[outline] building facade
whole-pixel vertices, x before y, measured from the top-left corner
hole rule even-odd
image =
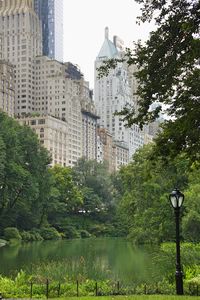
[[[80,82],[75,80],[71,79],[67,71],[66,65],[55,60],[53,60],[45,56],[38,56],[35,61],[36,79],[36,99],[35,112],[41,115],[49,115],[66,122],[69,131],[68,148],[69,158],[67,165],[71,166],[75,165],[77,161],[82,155],[82,116],[81,112],[80,89]]]
[[[32,130],[36,133],[41,144],[48,150],[50,154],[52,159],[51,166],[58,164],[64,167],[69,165],[68,138],[68,128],[67,123],[60,120],[56,118],[49,116],[44,116],[40,116],[30,117],[25,117],[16,120],[22,125],[26,125],[32,128]]]
[[[17,0],[13,1],[9,0],[0,0],[0,35],[3,39],[2,54],[2,58],[15,66],[16,84],[15,109],[15,115],[20,116],[34,111],[35,99],[35,56],[41,54],[41,47],[42,43],[41,36],[41,30],[39,20],[34,10],[33,4],[33,0]]]
[[[112,136],[106,128],[104,128],[98,127],[97,133],[98,137],[98,142],[97,147],[98,145],[98,151],[97,162],[101,163],[101,162],[105,161],[107,163],[108,167],[108,171],[111,173],[115,171],[116,167],[115,168],[116,158],[116,153],[113,147],[113,138]]]
[[[113,155],[114,163],[113,161],[114,171],[118,171],[123,165],[127,165],[129,162],[129,149],[125,143],[121,142],[119,142],[115,141],[113,145]]]
[[[37,14],[41,22],[42,31],[43,51],[43,55],[47,56],[53,59],[55,59],[61,62],[63,61],[63,0],[34,0],[34,7]]]
[[[1,110],[7,113],[10,117],[14,117],[14,111],[15,91],[15,79],[14,66],[5,61],[0,60],[0,110]]]
[[[0,35],[0,60],[4,59],[3,58],[3,37],[1,33]]]
[[[113,137],[115,141],[125,144],[129,151],[129,159],[131,159],[136,150],[144,144],[144,135],[137,125],[127,128],[122,120],[120,116],[116,115],[116,113],[121,111],[125,106],[129,105],[133,106],[135,105],[132,92],[133,90],[132,85],[133,83],[130,78],[130,72],[126,64],[122,62],[119,62],[114,69],[110,69],[108,75],[100,78],[98,76],[98,69],[104,60],[113,59],[117,59],[123,57],[122,42],[116,35],[113,42],[109,40],[108,27],[105,30],[105,39],[95,62],[95,80],[94,99],[97,110],[97,113],[100,117],[99,125],[103,128],[106,128]]]
[[[98,117],[95,112],[91,104],[83,105],[86,103],[81,103],[82,109],[81,108],[82,116],[82,141],[83,157],[88,160],[97,160],[97,123]]]

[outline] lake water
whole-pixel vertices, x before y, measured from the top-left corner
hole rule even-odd
[[[46,276],[51,276],[56,278],[64,276],[71,278],[77,278],[81,276],[96,280],[107,279],[123,282],[155,282],[161,279],[166,272],[170,270],[174,271],[174,263],[160,259],[159,253],[159,249],[155,247],[136,247],[130,242],[121,238],[95,238],[93,239],[88,239],[66,240],[25,243],[11,246],[7,246],[0,248],[0,255],[1,259],[0,268],[0,273],[4,275],[15,275],[21,269],[33,274],[42,273]]]

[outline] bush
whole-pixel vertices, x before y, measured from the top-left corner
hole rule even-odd
[[[61,237],[61,236],[57,230],[53,227],[45,227],[47,228],[42,228],[40,231],[40,233],[41,237],[45,240],[51,240],[60,239]]]
[[[89,231],[94,235],[97,237],[102,236],[104,235],[106,230],[106,226],[103,224],[94,224],[90,227]]]
[[[39,241],[43,240],[43,239],[39,232],[32,230],[34,231],[24,231],[20,233],[23,241],[29,242],[34,241]]]
[[[0,247],[5,246],[7,243],[7,241],[2,239],[0,239]]]
[[[91,234],[86,230],[81,230],[79,231],[81,238],[87,238],[91,237]]]
[[[35,241],[42,241],[43,239],[43,238],[39,232],[32,230],[34,231],[30,231],[31,237],[32,235],[32,240]]]
[[[183,231],[183,236],[184,236],[186,240],[194,242],[199,242],[200,240],[200,216],[198,213],[198,212],[191,210],[183,219],[183,225],[182,223]]]
[[[6,240],[10,240],[13,239],[21,240],[22,238],[17,228],[13,227],[8,227],[4,229],[4,236]]]
[[[69,239],[80,238],[80,233],[72,226],[67,226],[64,233],[66,238]]]
[[[24,231],[20,233],[23,241],[27,241],[25,242],[31,241],[31,234],[28,232]]]

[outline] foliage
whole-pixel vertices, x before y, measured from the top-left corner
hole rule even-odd
[[[80,233],[81,238],[87,238],[91,237],[91,234],[86,230],[81,230]]]
[[[77,230],[85,230],[92,234],[96,236],[103,235],[115,235],[113,230],[111,230],[113,223],[117,224],[116,212],[117,202],[118,201],[117,196],[116,188],[114,184],[114,176],[111,176],[108,172],[107,165],[98,163],[95,161],[87,161],[84,159],[80,159],[77,164],[73,169],[73,176],[74,180],[77,184],[83,196],[83,201],[81,205],[80,204],[77,211],[76,218],[77,222],[72,221]],[[80,225],[82,226],[80,229]]]
[[[196,270],[196,266],[195,268],[192,267],[195,266],[200,260],[200,244],[187,243],[183,242],[185,243],[181,243],[181,252],[182,262],[184,266],[191,267],[194,269]],[[167,255],[169,260],[175,257],[175,251],[176,251],[174,243],[165,243],[161,244],[161,250],[163,255]]]
[[[133,158],[133,162],[121,169],[119,174],[123,183],[123,193],[122,200],[119,205],[119,211],[124,219],[126,219],[129,227],[129,237],[137,243],[150,243],[166,241],[173,239],[174,232],[172,219],[173,217],[173,213],[169,204],[168,196],[172,189],[176,186],[183,190],[187,186],[188,180],[187,172],[188,168],[188,162],[184,156],[176,159],[163,168],[162,158],[157,157],[156,161],[151,159],[152,149],[153,145],[148,145],[137,151]]]
[[[111,178],[105,165],[90,161],[80,160],[75,168],[63,167],[57,165],[50,169],[49,167],[50,159],[49,155],[45,149],[40,145],[36,135],[29,127],[20,125],[14,120],[3,113],[0,113],[0,216],[0,236],[3,236],[3,228],[16,226],[21,233],[23,241],[31,241],[40,240],[43,238],[58,237],[57,233],[55,234],[49,229],[45,229],[49,232],[43,232],[45,228],[53,227],[65,237],[69,238],[90,236],[90,228],[95,224],[103,223],[107,222],[109,227],[114,215],[114,207],[113,186]]]
[[[7,243],[7,241],[2,239],[0,239],[0,247],[5,246]]]
[[[72,174],[72,169],[68,167],[64,168],[58,165],[55,165],[50,171],[53,176],[54,180],[54,182],[53,186],[55,190],[57,190],[56,196],[54,200],[58,199],[58,206],[59,206],[58,210],[62,209],[62,206],[64,206],[64,211],[67,212],[75,211],[78,206],[82,203],[82,195],[76,184],[73,179]]]
[[[43,239],[48,240],[53,240],[60,239],[61,237],[61,236],[55,228],[51,227],[47,227],[45,228],[46,227],[40,229],[40,235],[41,235]]]
[[[134,65],[136,70],[135,75],[138,82],[137,94],[138,98],[138,109],[136,113],[135,107],[125,107],[120,114],[129,126],[135,123],[140,125],[141,129],[146,124],[150,123],[159,117],[161,111],[164,109],[169,118],[164,123],[162,127],[162,131],[156,140],[156,145],[155,152],[161,154],[164,158],[169,157],[175,157],[184,151],[192,161],[199,159],[200,135],[199,131],[200,91],[200,71],[199,67],[200,51],[200,40],[199,36],[200,22],[199,14],[200,8],[199,0],[188,0],[168,1],[157,0],[153,1],[143,0],[136,0],[141,6],[142,15],[138,18],[139,22],[147,22],[154,20],[156,26],[154,31],[151,32],[149,38],[143,45],[141,41],[136,42],[134,50],[127,49],[124,59],[129,66]],[[100,75],[104,74],[108,71],[110,67],[116,67],[117,60],[109,60],[100,70]]]
[[[105,163],[101,164],[94,161],[87,161],[84,159],[80,159],[77,164],[73,169],[74,173],[74,177],[81,188],[82,186],[82,190],[84,198],[83,205],[81,209],[88,213],[96,215],[101,211],[102,213],[108,209],[112,206],[113,198],[112,191],[113,193],[113,187],[111,177],[108,172],[107,166]]]
[[[66,226],[64,232],[65,238],[70,239],[80,238],[80,233],[72,226],[68,226],[67,228]]]
[[[30,230],[32,231],[24,231],[20,232],[20,234],[22,238],[22,240],[27,242],[36,241],[42,241],[43,239],[43,238],[38,231],[34,230]]]
[[[3,297],[16,298],[30,298],[30,287],[32,283],[33,298],[44,298],[46,295],[46,287],[47,279],[48,277],[49,289],[49,297],[54,299],[58,294],[58,287],[59,289],[59,295],[62,297],[76,296],[77,290],[77,279],[79,283],[79,295],[82,296],[95,295],[97,291],[97,296],[110,295],[123,295],[123,296],[131,294],[147,295],[152,294],[175,294],[174,277],[173,273],[173,280],[167,273],[168,270],[165,271],[166,276],[155,281],[149,278],[148,282],[130,282],[128,285],[123,282],[118,283],[111,280],[98,280],[96,285],[96,280],[89,279],[84,271],[84,261],[83,257],[80,257],[80,261],[76,264],[82,264],[83,272],[77,275],[69,277],[67,275],[68,264],[71,264],[71,261],[59,261],[51,261],[40,263],[31,269],[31,275],[23,271],[20,271],[15,278],[0,277],[0,290],[3,296]],[[196,287],[199,282],[200,267],[199,264],[199,244],[195,245],[191,243],[181,243],[181,249],[183,261],[184,277],[184,290],[185,294],[196,294]],[[160,264],[160,259],[166,256],[168,261],[173,263],[173,270],[175,267],[175,243],[165,243],[161,245],[161,252],[159,251],[158,255],[155,259],[156,264]],[[74,269],[74,264],[71,265]]]
[[[167,105],[167,115],[173,118],[164,122],[163,131],[157,139],[157,147],[160,152],[164,156],[168,155],[174,157],[183,151],[194,161],[199,158],[199,151],[200,137],[198,128],[199,118],[200,79],[200,71],[198,65],[198,61],[200,57],[200,41],[199,36],[200,20],[199,16],[200,4],[198,0],[182,0],[169,2],[159,0],[151,2],[145,0],[137,1],[143,4],[141,21],[149,21],[153,16],[158,28],[151,33],[149,39],[143,47],[139,42],[135,52],[136,55],[135,62],[138,68],[136,76],[139,81],[138,95],[140,96],[139,107],[139,113],[135,120],[141,125],[157,118],[162,104]],[[155,110],[149,110],[151,104],[155,102],[159,104]],[[191,128],[193,128],[193,132],[191,134]]]
[[[48,164],[51,162],[49,156],[46,150],[42,147],[40,145],[36,135],[29,127],[21,126],[14,120],[3,113],[0,113],[0,150],[0,216],[0,222],[1,228],[16,226],[20,229],[30,229],[39,225],[41,212],[40,208],[42,203],[48,198],[48,188],[49,186],[47,172],[48,174]],[[41,196],[41,195],[45,189],[46,186],[46,194]]]
[[[115,283],[108,281],[100,281],[96,283],[94,280],[85,279],[79,282],[78,291],[80,296],[84,296],[84,299],[93,299],[96,293],[103,299],[112,299],[108,297],[102,297],[105,295],[109,295],[113,298],[114,295],[124,295],[116,297],[119,299],[124,299],[125,296],[127,300],[128,299],[158,299],[162,300],[173,299],[177,299],[177,297],[172,295],[176,289],[165,280],[158,282],[157,286],[146,285],[145,283],[135,287],[128,286],[126,287],[121,285],[118,291]],[[25,272],[21,271],[22,272],[18,273],[15,279],[8,278],[0,276],[0,288],[3,298],[30,298],[30,287],[32,281],[32,296],[35,298],[42,298],[46,297],[46,290],[47,292],[46,282],[47,282],[46,278],[42,279],[27,275]],[[71,299],[75,299],[70,297],[74,297],[77,295],[77,285],[76,281],[73,281],[68,278],[66,282],[59,284],[59,281],[49,281],[49,291],[48,296],[52,298],[58,297],[58,292],[60,297],[69,297]],[[172,294],[169,296],[160,296],[157,294]],[[185,299],[190,299],[188,296],[182,297]],[[133,292],[136,296],[129,296]],[[189,289],[185,290],[188,295]],[[188,283],[193,283],[195,282],[188,281]],[[156,293],[156,295],[154,296],[151,295]],[[143,296],[145,292],[146,296]],[[140,295],[139,298],[136,295]],[[197,299],[195,296],[193,299]]]
[[[7,227],[9,228],[5,228],[4,231],[4,236],[6,240],[17,239],[15,240],[20,240],[22,238],[17,228],[13,227]]]
[[[189,184],[187,189],[185,192],[185,197],[190,205],[188,205],[187,212],[183,218],[183,233],[185,238],[189,241],[197,242],[200,241],[200,212],[199,203],[200,199],[199,196],[200,188],[199,184],[200,176],[200,172],[199,165],[195,163],[192,167],[192,172],[188,173],[189,179]]]

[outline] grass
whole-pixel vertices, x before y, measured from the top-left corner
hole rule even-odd
[[[75,297],[59,298],[54,300],[78,300],[76,299],[83,300],[123,300],[177,300],[181,298],[181,300],[200,300],[200,298],[196,296],[180,296],[158,295],[140,295],[136,296],[110,296],[92,297]]]

